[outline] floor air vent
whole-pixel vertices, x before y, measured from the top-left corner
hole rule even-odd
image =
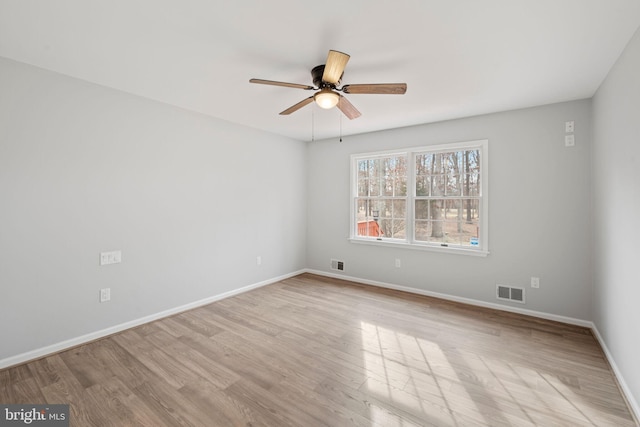
[[[344,263],[345,262],[333,259],[331,261],[331,268],[332,270],[336,270],[343,271],[344,269]]]
[[[524,288],[510,287],[502,285],[497,285],[496,290],[496,295],[497,299],[504,300],[521,303],[525,304],[525,292]]]

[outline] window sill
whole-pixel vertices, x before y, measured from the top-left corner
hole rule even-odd
[[[380,240],[374,239],[369,239],[349,238],[350,243],[378,246],[392,247],[405,249],[426,251],[444,254],[451,254],[484,257],[489,256],[489,251],[478,249],[467,249],[459,247],[448,247],[414,244],[401,241]]]

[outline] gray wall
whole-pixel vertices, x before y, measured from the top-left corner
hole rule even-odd
[[[489,303],[499,303],[494,296],[496,283],[527,288],[526,306],[507,302],[502,304],[582,320],[589,320],[591,299],[590,248],[591,243],[589,170],[590,164],[590,100],[585,100],[355,136],[311,143],[308,152],[308,268],[332,274],[329,259],[336,258],[345,261],[344,275]],[[490,253],[486,258],[355,244],[349,242],[349,155],[357,153],[479,139],[489,139],[489,213]],[[575,120],[576,147],[564,147],[565,121]],[[540,289],[530,288],[530,276],[541,277]],[[395,258],[401,258],[401,268],[395,268]]]
[[[0,58],[0,360],[289,273],[305,268],[305,144],[225,122]],[[123,250],[123,263],[98,267],[100,251]],[[111,302],[98,303],[99,288],[111,287]],[[262,265],[257,267],[256,256],[262,255]]]
[[[630,391],[636,399],[636,413],[640,414],[637,404],[640,399],[640,336],[638,330],[640,321],[640,201],[640,29],[635,35],[593,98],[593,164],[592,168],[594,227],[593,261],[594,267],[594,322],[613,357]]]

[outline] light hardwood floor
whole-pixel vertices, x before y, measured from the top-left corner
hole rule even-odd
[[[635,426],[603,353],[589,329],[306,274],[98,340],[33,362],[0,371],[0,403],[70,403],[72,426],[510,426]]]

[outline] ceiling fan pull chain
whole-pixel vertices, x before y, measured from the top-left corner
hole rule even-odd
[[[339,131],[340,137],[339,142],[342,142],[342,114],[338,113],[339,117],[340,133]],[[341,98],[340,101],[338,102],[341,102]]]

